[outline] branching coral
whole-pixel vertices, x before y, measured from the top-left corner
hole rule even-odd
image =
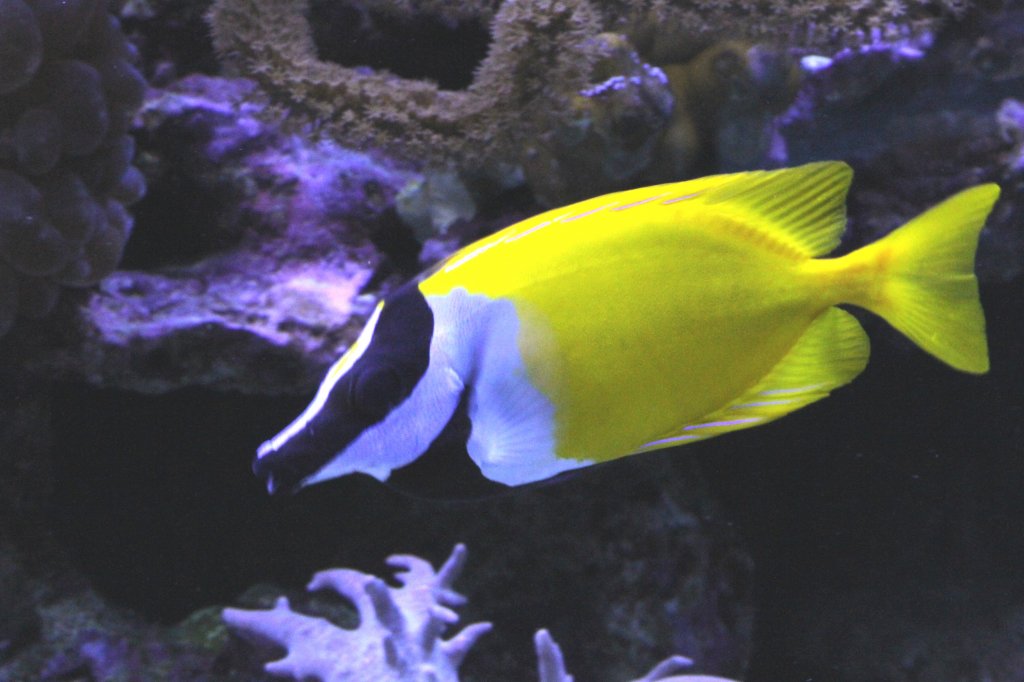
[[[428,562],[413,556],[393,556],[388,559],[389,566],[405,570],[395,575],[401,587],[392,589],[381,579],[350,569],[334,569],[317,573],[308,586],[309,590],[329,589],[352,601],[360,617],[360,628],[351,631],[338,628],[327,621],[293,612],[286,598],[280,597],[271,611],[224,610],[224,619],[229,626],[249,636],[273,641],[286,647],[289,652],[285,658],[266,664],[266,670],[274,674],[289,675],[298,680],[314,677],[330,682],[354,680],[407,680],[411,682],[455,682],[459,665],[474,642],[492,627],[487,623],[471,624],[447,641],[440,638],[446,628],[458,621],[458,616],[449,608],[463,604],[466,598],[450,589],[465,563],[466,548],[459,544],[437,573]]]
[[[538,672],[539,682],[574,682],[574,676],[567,674],[561,649],[546,630],[542,629],[535,634],[534,640],[538,663]],[[692,660],[682,656],[672,656],[659,663],[641,678],[637,678],[631,682],[734,682],[736,681],[715,676],[695,675],[674,675],[678,671],[688,668],[692,665]]]
[[[354,682],[368,679],[377,682],[458,682],[458,667],[477,640],[491,629],[490,623],[477,623],[467,626],[447,640],[441,638],[446,628],[458,622],[458,616],[449,608],[464,604],[466,599],[451,588],[465,564],[466,548],[459,544],[438,572],[425,560],[407,555],[389,557],[388,565],[405,570],[395,575],[401,587],[391,588],[381,579],[350,569],[334,569],[317,573],[307,587],[310,591],[328,589],[352,601],[361,620],[357,630],[345,630],[324,619],[293,612],[287,599],[281,596],[271,610],[224,609],[223,616],[228,626],[243,636],[260,643],[269,642],[286,648],[286,657],[266,664],[267,672],[300,680],[314,678],[326,682]],[[540,682],[573,682],[566,670],[561,650],[546,630],[539,630],[535,637]],[[703,676],[673,676],[677,672],[690,666],[691,660],[676,655],[660,663],[637,682],[733,682],[723,678]]]
[[[134,152],[134,141],[126,132],[142,99],[145,83],[133,65],[135,54],[121,32],[117,20],[107,13],[101,0],[0,0],[0,173],[0,336],[12,326],[16,314],[31,317],[43,316],[55,305],[61,285],[75,287],[91,285],[110,273],[118,263],[132,224],[124,206],[138,199],[144,190],[142,175],[130,165]]]

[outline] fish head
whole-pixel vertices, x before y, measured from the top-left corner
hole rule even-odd
[[[409,284],[378,304],[356,341],[329,370],[309,405],[292,423],[257,449],[252,471],[263,480],[269,493],[293,492],[311,484],[354,473],[364,473],[385,481],[393,470],[406,466],[423,454],[452,417],[464,391],[463,383],[433,343],[434,329],[433,313],[415,284]]]

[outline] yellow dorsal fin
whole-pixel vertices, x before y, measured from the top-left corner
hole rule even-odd
[[[769,422],[825,397],[833,390],[850,382],[865,368],[869,353],[869,341],[858,321],[850,314],[838,308],[830,308],[813,322],[790,350],[763,379],[724,407],[677,431],[643,445],[637,452],[642,452],[684,444]]]
[[[768,171],[756,171],[735,174],[732,181],[709,190],[704,198],[706,204],[713,205],[753,228],[763,231],[809,257],[824,255],[836,248],[846,224],[845,204],[847,191],[852,177],[852,170],[844,162],[830,161],[808,164],[793,168]]]

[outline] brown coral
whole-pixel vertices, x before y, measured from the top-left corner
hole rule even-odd
[[[565,94],[585,85],[594,50],[587,40],[598,32],[599,16],[585,0],[534,0],[504,4],[495,18],[492,45],[471,86],[463,91],[446,91],[429,82],[404,79],[385,72],[368,72],[319,60],[305,17],[306,0],[219,0],[209,14],[215,46],[224,57],[236,63],[280,101],[286,102],[346,143],[355,146],[384,146],[407,158],[428,158],[438,162],[508,156],[521,136],[539,116],[565,105]]]
[[[624,32],[648,58],[661,62],[684,60],[711,42],[726,39],[737,39],[821,50],[862,44],[872,38],[873,33],[882,38],[916,36],[934,30],[943,19],[962,16],[969,4],[966,0],[937,0],[933,2],[913,2],[901,0],[773,0],[766,2],[735,0],[599,0],[608,22],[607,29]]]
[[[524,141],[532,141],[556,124],[572,124],[574,112],[571,104],[578,91],[593,83],[592,67],[602,56],[601,32],[622,32],[647,61],[657,64],[684,62],[711,44],[726,38],[755,42],[760,40],[823,49],[895,34],[902,36],[931,30],[942,16],[962,11],[963,0],[940,0],[936,3],[905,3],[901,0],[809,0],[760,2],[672,0],[482,0],[450,4],[437,0],[370,0],[359,7],[391,16],[430,16],[451,23],[469,20],[491,23],[491,47],[468,88],[459,91],[443,90],[432,82],[401,78],[386,72],[342,66],[320,60],[306,18],[307,0],[216,0],[209,14],[216,49],[301,117],[351,147],[380,147],[414,161],[438,165],[454,162],[464,168],[495,160],[518,162]]]

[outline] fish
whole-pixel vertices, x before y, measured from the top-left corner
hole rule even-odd
[[[306,410],[258,448],[252,469],[273,494],[352,474],[362,474],[414,490],[418,483],[442,495],[468,487],[499,490],[550,480],[579,469],[634,454],[682,445],[765,424],[822,399],[860,374],[868,362],[869,340],[857,318],[841,306],[854,306],[878,315],[928,353],[956,370],[979,375],[990,370],[985,325],[974,266],[979,234],[1001,190],[995,183],[981,184],[960,191],[876,241],[833,258],[846,225],[846,199],[853,172],[843,161],[823,161],[790,168],[731,173],[616,192],[544,212],[464,247],[379,302],[356,340],[329,370]]]

